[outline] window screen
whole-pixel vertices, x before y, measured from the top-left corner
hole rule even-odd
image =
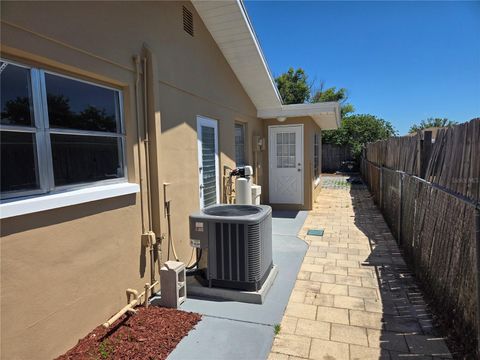
[[[235,156],[236,166],[242,166],[246,165],[245,138],[245,125],[243,124],[235,124]]]
[[[216,190],[217,185],[216,172],[216,167],[215,134],[215,130],[213,127],[203,126],[201,127],[202,135],[202,163],[203,188],[204,206],[206,207],[217,203]]]

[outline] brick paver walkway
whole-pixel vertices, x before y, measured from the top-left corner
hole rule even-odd
[[[355,185],[342,188],[324,188],[299,235],[308,242],[309,246],[283,318],[280,332],[275,338],[269,360],[317,359],[322,360],[385,359],[438,359],[451,357],[444,340],[432,325],[432,318],[412,275],[406,265],[391,233],[365,187]],[[309,228],[322,228],[326,230],[323,237],[305,236]]]

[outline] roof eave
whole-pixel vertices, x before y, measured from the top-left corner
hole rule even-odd
[[[320,103],[312,103],[283,105],[275,108],[265,109],[261,109],[257,111],[257,116],[263,119],[280,118],[311,117],[319,127],[325,130],[336,129],[340,126],[341,117],[340,112],[340,106],[338,102],[322,102]]]

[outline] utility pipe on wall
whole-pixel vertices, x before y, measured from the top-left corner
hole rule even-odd
[[[137,141],[138,145],[137,149],[138,159],[139,177],[140,195],[141,216],[142,226],[142,235],[144,234],[146,229],[145,225],[144,202],[143,203],[144,189],[143,185],[144,181],[143,174],[141,168],[141,156],[140,147],[142,142],[140,132],[140,117],[139,94],[140,72],[140,57],[137,55],[134,56],[136,80],[135,85],[135,97],[136,113],[137,137]]]
[[[158,281],[147,287],[148,284],[145,285],[145,291],[139,294],[136,290],[132,289],[126,289],[127,299],[127,305],[124,307],[107,321],[103,325],[103,327],[107,328],[113,324],[116,321],[123,315],[128,312],[130,313],[134,313],[137,311],[133,308],[140,303],[142,298],[144,298],[145,303],[147,307],[148,301],[148,294],[155,286],[159,284]],[[132,295],[134,299],[130,301]]]
[[[147,202],[149,233],[153,233],[153,238],[150,242],[150,248],[151,278],[151,283],[155,283],[155,267],[154,250],[156,239],[155,235],[152,229],[152,211],[151,200],[150,177],[150,156],[148,124],[148,110],[147,87],[147,58],[143,56],[143,84],[144,92],[143,90],[144,104],[144,143],[145,153],[146,171],[147,177],[146,181],[147,189]]]
[[[152,228],[152,219],[150,183],[149,150],[148,121],[147,83],[147,61],[145,57],[141,59],[139,55],[134,56],[136,76],[135,96],[136,102],[137,124],[138,154],[141,200],[142,232],[142,246],[149,247],[150,263],[150,280],[153,285],[155,282],[155,270],[154,249],[156,241],[156,236]],[[140,66],[142,66],[143,84],[143,127],[144,125],[143,141],[141,135],[140,116]],[[141,151],[141,144],[143,144],[145,155],[145,178],[143,177]],[[143,197],[147,196],[147,217],[148,227],[145,226],[145,214]],[[146,181],[146,188],[142,185]]]

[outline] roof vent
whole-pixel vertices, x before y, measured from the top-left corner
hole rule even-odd
[[[183,27],[185,32],[186,32],[193,37],[194,35],[194,30],[193,17],[192,12],[188,10],[184,5],[183,8]]]

